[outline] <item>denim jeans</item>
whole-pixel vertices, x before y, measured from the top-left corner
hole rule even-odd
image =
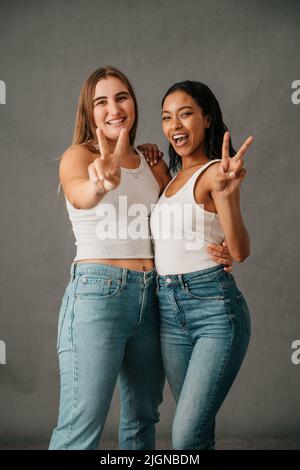
[[[49,449],[97,449],[102,433],[116,383],[118,383],[120,393],[121,409],[119,431],[119,443],[121,449],[155,449],[155,425],[159,420],[158,408],[162,400],[165,380],[160,347],[159,320],[158,303],[155,290],[156,286],[156,269],[144,272],[135,271],[98,263],[73,263],[71,267],[71,278],[64,295],[59,314],[57,343],[60,371],[60,398],[58,424],[53,431]]]
[[[174,449],[215,449],[215,417],[227,394],[238,372],[246,352],[250,337],[250,315],[245,299],[238,288],[232,275],[225,272],[223,264],[215,267],[180,275],[158,276],[157,293],[159,299],[162,355],[166,376],[177,405],[172,430],[172,445]]]

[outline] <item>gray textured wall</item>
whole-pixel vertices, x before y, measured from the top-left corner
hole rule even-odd
[[[6,365],[0,365],[0,444],[37,443],[47,442],[56,422],[59,391],[59,373],[55,347],[58,309],[69,275],[69,268],[76,251],[62,196],[55,198],[58,179],[56,158],[70,144],[80,86],[89,73],[99,66],[107,64],[115,65],[128,74],[136,89],[140,108],[140,125],[137,142],[157,142],[163,150],[167,149],[160,127],[160,100],[166,88],[179,79],[196,79],[209,84],[221,103],[224,116],[237,147],[249,133],[255,136],[255,143],[246,158],[248,174],[242,193],[244,217],[252,239],[252,255],[243,265],[235,267],[235,275],[248,300],[252,312],[253,330],[252,342],[242,369],[219,415],[217,435],[248,437],[300,437],[300,367],[291,362],[292,342],[300,338],[299,293],[299,169],[300,105],[291,103],[292,82],[300,78],[299,32],[300,6],[298,1],[178,0],[87,0],[67,1],[0,1],[0,78],[6,85],[6,104],[0,104],[0,146],[1,156],[0,187],[1,226],[0,271],[0,339],[6,343]],[[169,438],[174,402],[167,387],[157,436]],[[103,437],[117,437],[119,403],[116,389]]]

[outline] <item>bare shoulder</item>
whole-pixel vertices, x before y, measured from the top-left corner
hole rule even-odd
[[[82,145],[78,144],[73,144],[64,152],[61,158],[60,165],[60,170],[68,170],[75,166],[87,166],[95,159],[97,155],[92,152],[86,147]]]
[[[90,151],[86,146],[78,144],[73,144],[64,152],[61,158],[59,166],[59,172],[60,180],[63,186],[73,178],[86,178],[88,175],[88,167],[98,155]]]
[[[221,161],[217,161],[215,162],[210,164],[201,175],[201,178],[198,178],[196,185],[199,186],[200,184],[208,191],[210,191],[212,183],[212,182],[215,178],[219,172],[220,165]]]
[[[68,165],[75,161],[78,163],[81,161],[85,162],[89,160],[93,160],[97,155],[90,151],[86,146],[79,144],[74,144],[72,145],[66,149],[61,158],[61,163],[65,164],[63,165]]]

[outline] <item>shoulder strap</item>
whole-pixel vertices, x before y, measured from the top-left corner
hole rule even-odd
[[[190,185],[194,185],[195,182],[199,175],[207,168],[213,163],[218,162],[216,161],[221,161],[221,159],[215,159],[209,161],[198,169],[194,173],[190,178],[186,184],[186,187],[189,187]]]

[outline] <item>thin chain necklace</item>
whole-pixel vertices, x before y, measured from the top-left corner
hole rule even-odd
[[[124,170],[130,174],[136,179],[140,176],[140,174],[143,170],[143,166],[142,159],[138,153],[136,151],[135,153],[139,156],[140,160],[140,164],[138,168],[134,168],[132,169],[121,166],[121,170]],[[99,145],[97,144],[93,144],[96,150],[99,150]]]

